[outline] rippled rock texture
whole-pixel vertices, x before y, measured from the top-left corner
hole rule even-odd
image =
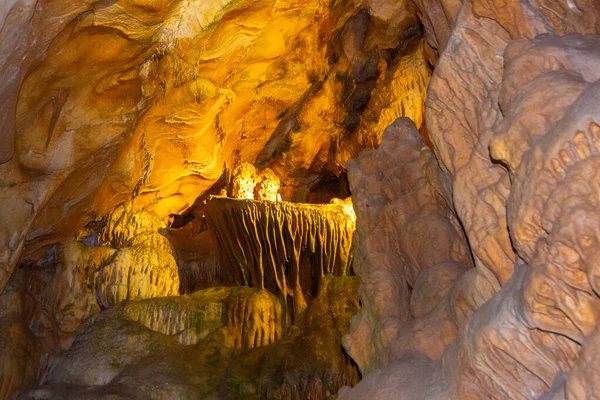
[[[173,243],[192,251],[208,252],[204,240],[188,241],[192,237],[210,233],[219,245],[222,260],[211,267],[216,271],[210,279],[195,282],[193,274],[186,276],[188,282],[180,288],[177,265],[166,225],[150,212],[133,212],[130,204],[121,205],[102,219],[89,224],[73,240],[49,255],[41,262],[19,269],[0,298],[0,326],[8,335],[2,334],[0,360],[3,398],[13,398],[24,389],[42,385],[23,394],[18,398],[104,398],[108,396],[175,398],[233,397],[286,399],[292,397],[325,399],[343,386],[356,384],[360,376],[357,367],[342,349],[341,338],[348,330],[350,317],[359,309],[356,277],[351,276],[350,255],[354,216],[348,204],[317,205],[235,199],[215,197],[205,207],[210,230],[198,233],[189,230]],[[192,283],[214,287],[180,296]],[[241,252],[243,248],[264,250],[260,258]],[[225,256],[235,259],[245,254],[248,258],[229,265]],[[279,287],[270,281],[280,278],[285,285]],[[244,246],[226,246],[234,242]]]
[[[16,338],[0,338],[1,398],[13,398],[25,386],[43,382],[54,357],[69,349],[85,321],[128,300],[167,298],[223,285],[227,277],[218,260],[218,244],[211,237],[201,213],[207,196],[225,192],[239,198],[233,177],[241,166],[252,165],[258,175],[243,196],[262,201],[292,200],[325,203],[349,196],[345,163],[364,148],[376,146],[381,133],[369,126],[383,126],[404,114],[419,122],[424,119],[424,95],[431,71],[422,54],[422,30],[408,5],[394,0],[345,1],[233,0],[135,0],[66,2],[10,0],[0,5],[0,268],[0,304],[18,298],[23,307],[2,314],[2,332],[19,332]],[[341,360],[337,370],[325,362],[319,379],[307,376],[307,393],[334,393],[340,385],[356,383],[358,376],[353,366],[345,379],[340,372],[350,364],[339,343],[340,330],[328,339],[336,349],[323,357]],[[299,304],[306,321],[320,285],[304,271],[302,289],[271,288],[288,316],[288,304]],[[271,343],[274,329],[254,335],[255,316],[230,328],[242,332],[232,347]],[[235,306],[244,316],[263,302],[243,302]],[[279,397],[300,391],[291,376]],[[172,335],[172,329],[152,321],[148,326],[163,335]],[[161,306],[158,319],[174,318],[168,306]],[[350,233],[343,229],[344,237],[343,252],[349,251]],[[317,275],[340,274],[337,264]],[[192,346],[198,334],[190,333],[182,342]],[[270,315],[280,315],[275,305]]]
[[[393,330],[390,340],[399,351],[383,363],[371,344],[361,349],[358,341],[347,340],[350,353],[360,351],[368,356],[358,365],[368,371],[371,364],[388,366],[366,377],[355,389],[343,389],[339,398],[483,399],[494,398],[529,399],[572,399],[597,398],[593,381],[599,372],[592,355],[596,351],[599,293],[596,286],[594,255],[598,247],[596,177],[597,135],[600,118],[598,82],[600,14],[597,2],[543,2],[534,6],[520,1],[503,2],[474,0],[461,3],[420,1],[416,5],[425,24],[429,58],[436,64],[426,100],[426,124],[441,170],[441,187],[451,188],[449,202],[464,232],[476,266],[465,272],[428,268],[411,288],[410,313],[427,313],[410,324],[422,336],[429,326],[441,327],[446,320],[455,330],[454,340],[439,352],[431,352],[434,347],[404,346],[413,328]],[[363,309],[362,313],[386,315],[390,304],[406,301],[406,292],[391,293],[385,301],[379,301],[373,290],[360,290],[366,304],[379,304]],[[355,267],[365,287],[388,269],[371,269],[370,258],[357,257]],[[394,172],[370,170],[359,162],[360,169],[348,171],[351,184],[368,172],[385,180],[395,178]],[[352,339],[367,332],[384,332],[372,318],[365,326],[357,325],[348,338]],[[449,312],[440,314],[418,303],[428,298],[449,306]],[[423,166],[402,178],[425,176],[432,183],[437,180]],[[364,190],[361,184],[359,191],[376,198],[380,189]],[[375,224],[382,219],[366,215],[364,223]],[[357,238],[361,233],[361,214],[357,208]],[[400,249],[412,240],[398,235]],[[386,152],[386,137],[378,151]],[[433,290],[431,280],[439,281]],[[403,267],[404,275],[412,269]]]
[[[0,79],[2,83],[0,131],[0,202],[12,207],[0,209],[0,291],[4,288],[21,257],[38,259],[40,247],[67,239],[91,221],[99,219],[121,204],[135,198],[135,211],[148,211],[162,220],[190,209],[197,199],[244,162],[271,169],[281,181],[283,199],[303,201],[320,186],[326,197],[346,197],[322,188],[326,182],[335,181],[345,191],[345,162],[372,141],[361,139],[378,133],[367,132],[359,126],[392,120],[401,115],[423,120],[423,96],[429,77],[429,68],[420,54],[420,31],[417,20],[404,3],[388,0],[355,1],[223,0],[82,1],[77,4],[12,0],[4,4],[0,13]],[[387,105],[370,104],[371,93]],[[400,88],[409,88],[411,96],[399,96]],[[369,115],[363,123],[360,115],[368,108]],[[379,118],[382,108],[390,108]]]
[[[41,1],[7,0],[0,7],[0,375],[0,398],[49,398],[327,398],[339,391],[339,399],[586,399],[598,397],[600,199],[597,186],[600,148],[600,6],[597,0],[414,0],[409,2],[392,0],[191,0]],[[323,203],[351,195],[356,213],[354,276],[347,276],[351,257],[348,218],[339,220],[346,205],[292,205],[290,201]],[[209,198],[221,193],[242,199]]]
[[[224,283],[230,285],[247,285],[260,288],[267,288],[281,297],[287,313],[290,296],[289,314],[295,322],[302,319],[307,307],[307,301],[315,296],[321,279],[326,275],[347,276],[352,274],[352,237],[355,227],[355,216],[351,205],[336,204],[324,205],[296,204],[285,202],[263,202],[212,197],[204,209],[208,225],[219,248],[221,273]]]

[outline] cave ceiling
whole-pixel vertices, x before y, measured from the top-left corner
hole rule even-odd
[[[387,125],[400,115],[409,115],[419,124],[423,121],[424,93],[431,72],[420,48],[420,29],[416,18],[403,3],[374,1],[330,2],[312,0],[303,2],[266,0],[240,1],[85,1],[72,4],[12,2],[1,16],[0,71],[3,77],[2,116],[0,167],[1,200],[14,206],[0,211],[1,283],[3,287],[21,254],[37,256],[37,251],[79,230],[82,226],[107,214],[117,205],[135,198],[135,207],[155,213],[161,220],[190,210],[196,199],[219,182],[224,182],[238,163],[247,162],[273,169],[281,179],[283,200],[305,200],[324,178],[334,181],[345,174],[345,163],[363,148],[377,146],[381,136],[374,127]]]

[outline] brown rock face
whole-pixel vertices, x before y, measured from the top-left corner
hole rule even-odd
[[[600,399],[600,184],[600,3],[596,0],[119,0],[49,1],[3,0],[0,13],[0,399],[204,398],[285,399],[424,399]]]
[[[450,3],[419,2],[417,6],[426,23],[427,42],[439,51],[426,102],[427,128],[445,176],[450,179],[453,203],[475,260],[475,268],[461,274],[452,269],[429,268],[412,288],[410,311],[417,317],[412,326],[423,327],[423,319],[442,327],[442,321],[451,321],[457,334],[436,364],[430,346],[423,349],[414,343],[403,347],[386,369],[369,376],[354,389],[341,391],[341,399],[377,398],[468,399],[506,398],[525,399],[597,398],[594,381],[598,369],[591,354],[596,345],[599,297],[594,270],[598,222],[595,178],[600,112],[598,108],[599,35],[563,34],[567,33],[599,33],[597,2],[538,4],[534,6],[522,2],[466,1],[457,14]],[[367,289],[369,280],[388,269],[382,266],[363,278],[363,303],[374,302],[379,296]],[[406,303],[405,295],[389,294],[372,313],[381,312],[391,303]],[[450,305],[449,314],[428,306],[429,301]],[[370,261],[357,257],[356,269],[361,274]],[[370,354],[360,366],[378,361],[377,354]],[[357,212],[357,239],[361,234],[361,212]],[[393,336],[405,344],[406,331]],[[358,341],[349,344],[351,354],[357,346]],[[364,216],[370,224],[381,220]],[[365,332],[357,328],[349,337]],[[433,290],[433,280],[441,282]],[[411,241],[404,237],[401,246]]]
[[[357,215],[357,230],[355,235],[356,271],[362,282],[361,291],[363,306],[359,315],[353,320],[351,335],[345,338],[346,348],[364,373],[383,367],[398,356],[403,347],[399,335],[413,336],[408,327],[414,319],[422,317],[437,306],[439,301],[432,293],[418,293],[413,289],[427,289],[423,274],[431,268],[437,272],[435,291],[443,291],[442,275],[455,280],[461,272],[472,266],[465,239],[458,223],[443,195],[442,186],[437,187],[439,172],[432,153],[427,147],[413,123],[407,119],[399,119],[385,130],[382,143],[377,150],[363,151],[357,160],[348,164],[349,176],[354,205]],[[454,338],[456,328],[450,322],[434,335],[439,326],[422,326],[418,329],[422,334],[407,340],[423,341],[416,345],[431,356],[439,358],[445,345]],[[426,173],[431,173],[434,179],[429,179]]]

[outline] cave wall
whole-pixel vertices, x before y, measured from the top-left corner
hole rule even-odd
[[[223,182],[243,161],[276,171],[284,200],[306,200],[322,182],[348,175],[357,214],[357,269],[362,306],[343,342],[366,379],[353,390],[343,389],[340,398],[457,398],[580,399],[596,397],[599,304],[597,155],[600,150],[599,90],[600,6],[596,0],[515,0],[313,1],[236,0],[232,1],[127,0],[66,2],[10,0],[0,8],[0,214],[0,316],[2,356],[0,398],[12,398],[22,387],[43,379],[51,355],[70,346],[83,319],[124,300],[176,294],[180,272],[187,271],[185,293],[221,280],[213,250],[201,254],[173,248],[163,234],[170,216],[195,208],[197,199]],[[104,236],[90,222],[121,220],[128,223],[153,221],[143,236],[111,223]],[[157,285],[144,286],[124,278],[135,270]],[[173,332],[147,323],[149,331]],[[186,238],[208,247],[211,241]],[[416,124],[395,120],[404,115]],[[356,383],[354,374],[343,382]]]
[[[123,0],[71,2],[11,0],[0,4],[0,200],[0,237],[0,304],[13,304],[0,312],[0,331],[16,333],[14,338],[1,336],[0,398],[12,398],[24,388],[44,382],[54,357],[72,346],[84,322],[125,302],[181,294],[224,284],[214,242],[191,224],[170,229],[172,219],[196,218],[204,195],[217,193],[230,182],[232,171],[245,162],[276,172],[283,200],[329,199],[347,191],[345,162],[366,147],[376,147],[384,127],[396,118],[405,114],[424,127],[424,94],[432,72],[423,54],[422,33],[417,19],[406,4],[389,0],[324,1],[238,0],[233,1]],[[340,371],[350,370],[347,380],[331,374],[328,388],[357,382],[358,374],[337,343]],[[326,340],[339,341],[341,329],[332,331]],[[167,335],[171,325],[149,326]],[[331,191],[322,182],[337,182]],[[309,298],[317,295],[317,288],[311,286]],[[328,373],[326,362],[318,378]],[[167,318],[171,313],[149,313]],[[321,184],[321,194],[311,194]]]
[[[20,258],[40,259],[48,246],[72,235],[89,222],[101,218],[122,203],[135,199],[135,209],[149,211],[164,220],[189,209],[199,197],[243,161],[272,167],[282,180],[284,199],[304,200],[322,176],[339,176],[345,172],[345,162],[371,141],[363,126],[389,120],[404,114],[423,120],[423,96],[430,70],[418,53],[420,32],[418,23],[405,4],[391,1],[303,2],[265,0],[207,1],[86,1],[75,4],[22,0],[3,3],[0,24],[0,78],[2,85],[0,130],[3,142],[0,158],[0,201],[11,206],[0,211],[0,290],[5,286]],[[380,119],[375,105],[364,122],[360,120],[373,94],[387,99],[390,110]],[[395,82],[398,87],[410,87],[414,95],[396,100],[382,82]],[[395,74],[395,65],[411,65],[411,69]]]
[[[387,367],[366,377],[354,390],[343,390],[340,399],[376,398],[469,399],[506,398],[529,399],[597,398],[594,382],[599,372],[591,356],[596,350],[599,296],[596,286],[594,254],[597,247],[597,195],[593,170],[597,157],[598,107],[598,34],[600,30],[600,9],[597,1],[566,2],[472,1],[461,2],[415,1],[426,30],[426,50],[435,67],[427,93],[426,116],[428,131],[442,174],[442,180],[450,184],[454,211],[463,228],[476,266],[454,281],[445,297],[453,311],[448,319],[457,329],[455,340],[448,344],[439,360],[416,346],[406,348],[384,363]],[[417,318],[392,338],[401,343],[411,337],[411,330],[426,332],[431,325],[443,330],[444,319],[430,311],[426,325]],[[385,269],[371,271],[369,261],[356,260],[362,282],[373,280]],[[390,295],[371,314],[382,314],[390,303],[406,301],[406,296]],[[413,287],[410,311],[419,297],[431,294],[431,287]],[[381,363],[379,353],[370,351],[363,365]],[[349,173],[350,181],[370,172],[366,167]],[[377,296],[372,291],[362,291],[363,301],[376,302]],[[431,179],[426,168],[412,172],[411,176]],[[369,329],[386,332],[376,328],[378,321],[370,320]],[[387,151],[385,138],[379,151]],[[395,179],[390,171],[383,179]],[[358,327],[349,337],[360,334]],[[360,238],[360,216],[357,225]]]

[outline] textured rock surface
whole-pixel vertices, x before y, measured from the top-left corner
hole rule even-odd
[[[311,0],[303,2],[266,0],[206,1],[119,0],[110,3],[88,0],[75,4],[12,0],[4,3],[0,15],[1,145],[0,156],[0,201],[11,206],[0,210],[0,291],[4,288],[22,254],[31,259],[43,245],[63,240],[108,213],[119,204],[135,198],[136,211],[144,210],[155,214],[162,220],[185,211],[228,171],[243,162],[258,163],[262,169],[271,165],[282,181],[284,199],[304,199],[323,177],[337,179],[344,171],[348,154],[337,150],[358,137],[351,134],[379,78],[379,74],[406,50],[402,38],[419,36],[417,21],[404,3],[390,0],[330,1]],[[410,69],[400,86],[412,87],[409,82],[419,82],[414,92],[423,91],[428,68],[416,57],[415,75]],[[404,109],[422,119],[417,105],[422,99],[410,99]]]
[[[31,311],[31,303],[25,294],[18,292],[10,292],[0,298],[0,328],[2,332],[0,336],[0,399],[11,399],[24,387],[35,384],[40,355],[40,349],[35,337],[27,325],[27,318]]]
[[[231,194],[233,198],[242,199],[247,199],[251,200],[254,199],[256,185],[262,181],[255,167],[251,164],[244,162],[234,169],[233,174]]]
[[[593,357],[598,319],[599,292],[595,288],[594,255],[598,238],[594,173],[598,149],[595,137],[600,117],[598,83],[598,35],[562,35],[575,32],[599,33],[598,2],[549,2],[537,4],[473,0],[460,4],[424,1],[416,3],[426,25],[426,37],[436,65],[428,91],[426,110],[428,131],[445,176],[451,183],[452,201],[475,260],[475,268],[463,273],[456,281],[454,269],[428,271],[444,276],[440,295],[427,294],[430,278],[425,274],[412,289],[410,312],[427,312],[413,323],[416,328],[428,316],[434,316],[429,322],[440,326],[445,319],[454,323],[457,338],[440,354],[414,344],[407,346],[402,334],[396,359],[384,370],[370,375],[353,390],[344,389],[339,398],[395,398],[399,392],[409,398],[472,399],[503,398],[525,399],[550,398],[596,398],[593,381],[598,372]],[[432,377],[419,383],[402,378],[413,374]],[[441,361],[436,363],[409,353],[411,349]],[[449,305],[449,311],[427,306],[428,301]],[[357,237],[361,236],[361,214],[357,211]],[[378,299],[373,291],[362,291],[371,297],[363,304]],[[362,271],[363,259],[357,256],[356,271]],[[398,295],[393,302],[404,301]]]
[[[367,374],[362,384],[340,391],[340,398],[479,399],[585,399],[597,397],[600,302],[598,176],[600,147],[600,5],[597,0],[330,0],[180,0],[50,1],[6,0],[0,6],[0,397],[11,399],[24,389],[23,398],[326,398]],[[328,277],[349,273],[350,231],[344,222],[297,210],[327,208],[342,210],[348,205],[290,206],[289,200],[324,203],[349,196],[349,178],[357,216],[355,267],[361,279],[360,313],[354,277]],[[205,199],[224,191],[249,200],[223,200],[227,213],[211,221]],[[340,348],[351,315],[357,313],[343,342],[355,365]],[[255,172],[240,180],[242,168]],[[221,236],[211,240],[208,225]],[[215,288],[224,284],[255,286]]]
[[[399,357],[398,336],[409,335],[411,321],[416,317],[421,317],[436,306],[439,299],[425,297],[433,295],[424,284],[422,277],[431,267],[455,280],[462,271],[472,266],[465,239],[456,219],[443,196],[442,187],[435,187],[437,181],[428,179],[427,172],[437,178],[439,172],[433,155],[420,136],[413,122],[407,119],[398,119],[384,132],[382,143],[377,150],[361,152],[358,160],[348,163],[349,176],[354,205],[357,215],[357,230],[355,235],[356,273],[361,279],[361,298],[363,306],[360,313],[353,321],[351,334],[344,339],[350,354],[364,373],[383,367],[390,361]],[[444,346],[454,338],[456,327],[451,323],[439,327],[433,320],[433,327],[426,323],[418,327],[422,342],[413,344],[431,356],[433,351],[441,355]],[[436,279],[434,291],[440,293],[444,291],[442,277]],[[441,349],[433,350],[441,345]]]
[[[306,325],[303,333],[295,326],[285,338],[281,337],[281,305],[274,295],[258,288],[212,288],[187,296],[123,302],[89,319],[69,350],[54,360],[43,386],[23,393],[21,399],[58,399],[62,398],[83,399],[115,397],[120,398],[194,399],[207,398],[287,399],[292,398],[327,399],[327,393],[335,393],[340,386],[357,383],[358,371],[340,350],[340,336],[347,331],[350,317],[358,309],[357,280],[353,277],[327,277],[322,280],[318,296],[310,304],[306,314]],[[261,343],[256,336],[239,337],[238,323],[256,323],[267,340]],[[268,304],[267,308],[239,306],[250,302]],[[275,307],[276,314],[268,318],[270,307]]]
[[[152,214],[142,212],[132,213],[126,205],[117,208],[103,219],[81,231],[78,238],[70,240],[62,246],[55,246],[40,260],[18,270],[0,298],[0,320],[3,330],[0,340],[3,370],[2,398],[13,398],[23,385],[29,386],[45,376],[48,364],[54,355],[70,346],[84,320],[100,311],[124,300],[174,295],[179,294],[179,282],[176,263],[168,239],[158,231],[167,229],[165,225]]]
[[[266,168],[261,174],[261,180],[255,188],[255,199],[262,201],[276,201],[281,200],[281,196],[279,192],[281,184],[280,178],[269,168]]]
[[[296,204],[285,202],[263,202],[212,197],[204,209],[210,231],[219,248],[221,274],[226,285],[247,285],[260,288],[267,288],[281,297],[285,307],[296,323],[305,312],[308,301],[316,295],[320,279],[327,275],[346,276],[352,274],[352,237],[355,227],[355,214],[349,205],[338,204],[322,205]],[[288,309],[288,295],[293,299]]]
[[[78,269],[92,268],[94,273],[84,272],[91,280],[97,302],[103,309],[127,299],[145,298],[174,295],[179,293],[179,281],[177,265],[172,253],[170,241],[159,232],[167,228],[155,215],[145,212],[132,213],[128,205],[121,205],[105,218],[104,226],[98,235],[101,243],[109,247],[89,247],[84,244],[67,256],[75,258]],[[92,233],[82,240],[93,240],[96,233]]]

